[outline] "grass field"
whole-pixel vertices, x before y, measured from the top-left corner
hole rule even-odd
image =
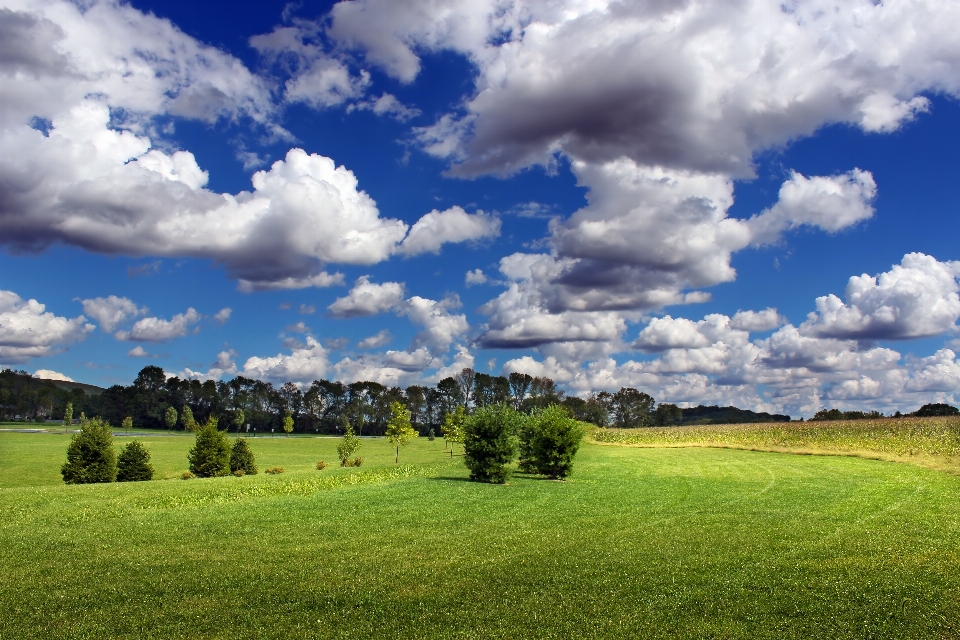
[[[518,475],[506,486],[469,483],[461,459],[447,459],[442,442],[419,439],[402,452],[400,466],[383,440],[364,440],[362,469],[312,469],[317,459],[335,460],[336,440],[322,438],[258,439],[252,443],[260,467],[284,466],[285,475],[64,487],[58,476],[68,437],[0,432],[0,638],[208,637],[247,638],[449,637],[454,638],[960,638],[960,477],[917,466],[848,457],[787,455],[734,449],[626,447],[584,443],[569,482],[554,482]],[[144,438],[161,476],[186,469],[187,437]]]

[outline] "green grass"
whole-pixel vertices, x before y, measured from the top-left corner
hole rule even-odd
[[[198,637],[229,638],[449,637],[454,638],[959,638],[960,626],[960,478],[920,467],[847,457],[803,456],[707,448],[640,448],[584,444],[568,483],[516,475],[506,486],[469,483],[461,461],[444,458],[442,442],[419,439],[400,455],[411,464],[393,465],[387,443],[364,439],[364,468],[313,470],[312,465],[335,446],[335,439],[257,439],[258,465],[287,467],[285,475],[89,486],[56,485],[40,467],[43,446],[51,457],[42,464],[59,466],[67,440],[56,436],[0,433],[0,466],[24,456],[19,476],[36,476],[35,486],[11,486],[5,470],[0,491],[0,638]],[[169,446],[170,470],[184,469],[189,438],[156,438],[147,442],[156,455]]]
[[[907,462],[960,474],[960,417],[937,418],[891,418],[868,420],[694,426],[635,429],[596,429],[592,436],[597,442],[647,446],[697,446],[730,447],[798,453],[831,453]]]

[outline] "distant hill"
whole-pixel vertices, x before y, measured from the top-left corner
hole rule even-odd
[[[97,386],[84,383],[72,382],[56,380],[45,380],[34,378],[32,379],[42,382],[48,381],[53,383],[56,387],[64,390],[71,391],[77,388],[82,389],[87,395],[99,395],[106,390]]]
[[[700,405],[696,407],[681,409],[682,415],[682,424],[729,424],[775,422],[788,422],[792,419],[787,415],[767,413],[741,409],[731,406],[725,407]]]

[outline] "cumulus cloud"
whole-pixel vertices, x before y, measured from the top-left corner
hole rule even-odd
[[[242,375],[250,378],[278,383],[290,381],[302,383],[308,383],[315,379],[320,379],[326,376],[329,364],[328,357],[328,352],[314,336],[307,335],[302,346],[293,348],[289,354],[281,354],[271,357],[249,357],[243,367]]]
[[[857,169],[839,176],[807,178],[796,172],[781,187],[778,201],[774,206],[749,220],[748,225],[753,235],[752,242],[756,244],[767,244],[777,241],[783,231],[805,225],[820,228],[830,232],[835,232],[853,225],[872,216],[874,211],[870,203],[876,195],[876,185],[870,172]]]
[[[733,329],[751,332],[761,332],[776,328],[787,322],[774,308],[768,308],[760,311],[739,311],[730,319],[730,325]]]
[[[238,283],[238,290],[245,293],[258,291],[311,288],[309,287],[322,288],[344,284],[344,276],[339,272],[332,274],[323,271],[315,275],[300,277],[289,277],[276,280],[262,280],[256,281],[240,279]]]
[[[450,310],[459,308],[461,304],[459,297],[454,294],[439,301],[414,296],[406,300],[399,308],[399,314],[405,316],[424,329],[413,336],[413,348],[426,347],[432,354],[440,354],[448,351],[452,343],[468,331],[470,326],[464,314],[451,314]]]
[[[912,253],[904,256],[900,264],[877,276],[864,275],[851,277],[847,284],[844,301],[832,294],[817,298],[816,303],[817,311],[811,313],[801,327],[801,332],[812,336],[851,339],[906,339],[940,335],[956,329],[956,323],[960,315],[960,261],[941,262],[922,253]]]
[[[225,324],[230,318],[232,314],[232,309],[228,307],[222,309],[214,315],[214,319],[221,325]]]
[[[155,355],[150,353],[141,345],[137,345],[137,346],[130,350],[127,355],[130,357],[143,358],[152,357],[156,357]]]
[[[221,351],[218,355],[217,361],[212,364],[207,372],[194,371],[188,367],[175,375],[180,378],[191,380],[198,380],[203,382],[208,380],[217,381],[226,376],[235,376],[238,372],[234,359],[237,355],[235,351],[231,350]]]
[[[55,371],[44,369],[38,369],[32,376],[39,379],[58,381],[75,382],[73,379],[61,373]]]
[[[46,306],[34,299],[24,300],[14,292],[0,290],[0,362],[12,364],[26,362],[32,358],[45,356],[70,343],[84,339],[95,327],[82,315],[72,319],[58,316],[46,310]]]
[[[404,284],[395,282],[388,282],[381,284],[371,283],[368,276],[360,276],[346,296],[336,299],[328,308],[328,316],[336,318],[344,318],[373,315],[387,311],[396,306],[401,302],[404,290]]]
[[[389,330],[385,329],[375,334],[364,339],[357,343],[357,349],[377,349],[389,343],[392,337]]]
[[[465,283],[467,287],[475,285],[484,284],[489,280],[480,268],[467,272],[465,276]]]
[[[122,341],[132,341],[156,343],[164,342],[186,336],[197,323],[202,319],[202,315],[191,307],[186,312],[174,315],[169,321],[158,317],[147,317],[137,321],[129,331],[119,331],[114,334],[115,338]]]
[[[410,256],[425,253],[438,253],[443,244],[452,242],[456,243],[499,236],[501,223],[498,217],[479,211],[474,214],[468,214],[462,207],[456,206],[441,212],[434,210],[420,218],[412,227],[400,247],[400,252]]]
[[[102,331],[109,333],[113,332],[118,326],[130,319],[148,313],[147,307],[138,307],[134,302],[127,298],[111,295],[105,298],[95,298],[82,300],[84,313],[98,323]]]
[[[355,110],[366,111],[370,111],[379,116],[388,116],[400,122],[404,122],[420,115],[421,111],[414,107],[409,107],[405,105],[393,95],[389,93],[384,93],[378,98],[359,102],[349,105],[346,109],[348,113]]]

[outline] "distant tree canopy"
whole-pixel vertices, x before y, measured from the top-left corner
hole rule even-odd
[[[951,405],[939,403],[937,404],[927,404],[922,406],[921,408],[909,415],[917,417],[932,417],[953,416],[960,415],[960,409]]]

